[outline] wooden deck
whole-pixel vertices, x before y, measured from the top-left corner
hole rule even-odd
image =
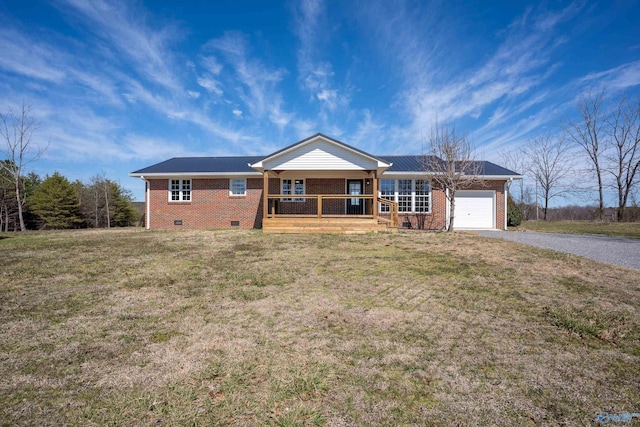
[[[363,234],[372,232],[376,233],[380,231],[397,232],[399,228],[391,226],[390,222],[370,218],[346,217],[337,217],[333,218],[325,217],[321,218],[313,217],[278,217],[263,219],[263,233],[300,233],[331,234]]]

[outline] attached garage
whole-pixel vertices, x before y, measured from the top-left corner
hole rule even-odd
[[[496,196],[495,191],[477,191],[468,190],[457,192],[455,198],[454,229],[491,229],[496,228],[495,220],[496,218]]]

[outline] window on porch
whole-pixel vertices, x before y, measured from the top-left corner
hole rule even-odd
[[[282,179],[281,186],[281,194],[288,194],[301,195],[305,194],[304,179]],[[303,202],[306,200],[303,198],[284,198],[280,201],[287,202]]]
[[[427,213],[431,211],[431,188],[428,180],[414,179],[399,179],[397,180],[383,179],[380,182],[380,197],[398,203],[398,211],[404,213],[411,213],[420,212]],[[380,212],[389,212],[389,205],[380,204]]]

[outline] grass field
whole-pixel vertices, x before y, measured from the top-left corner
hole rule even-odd
[[[640,222],[623,222],[619,223],[615,222],[579,221],[526,221],[514,229],[558,233],[583,234],[595,234],[613,236],[619,236],[635,238],[640,238]]]
[[[129,230],[46,232],[0,235],[0,425],[228,425],[232,426],[487,425],[592,425],[598,412],[640,412],[640,273],[567,255],[468,234],[408,233],[350,236],[310,235],[264,235],[258,230],[151,232]]]

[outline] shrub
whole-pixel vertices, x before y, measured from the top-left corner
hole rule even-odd
[[[514,227],[520,225],[522,221],[522,214],[519,208],[510,195],[509,194],[507,204],[507,225]]]

